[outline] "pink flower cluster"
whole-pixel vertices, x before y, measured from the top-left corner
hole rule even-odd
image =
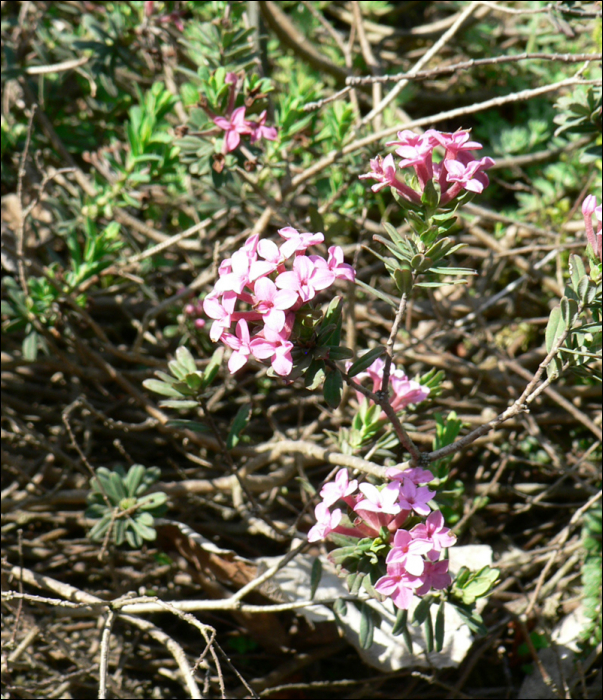
[[[588,243],[591,247],[596,257],[603,262],[602,237],[602,204],[597,205],[596,196],[590,195],[583,200],[582,209]],[[593,228],[592,217],[593,212],[597,220],[597,229],[596,234]]]
[[[371,172],[360,176],[360,179],[374,179],[378,181],[370,188],[375,192],[387,187],[392,187],[405,199],[410,203],[421,204],[421,197],[428,182],[433,181],[437,184],[440,192],[440,205],[446,205],[466,190],[480,194],[490,182],[484,171],[494,164],[493,158],[486,157],[477,160],[471,152],[482,148],[480,143],[470,140],[469,130],[460,130],[454,133],[445,133],[431,129],[422,134],[417,134],[408,130],[398,131],[398,140],[387,143],[386,146],[397,146],[395,153],[402,158],[397,165],[401,169],[413,167],[419,187],[419,191],[408,185],[399,174],[392,154],[370,160]],[[433,150],[440,146],[445,149],[444,159],[438,163],[433,163]]]
[[[442,590],[451,584],[447,560],[439,561],[442,550],[455,544],[456,536],[445,526],[441,511],[432,511],[428,503],[436,493],[421,485],[433,480],[433,475],[430,471],[419,468],[413,468],[402,471],[392,467],[385,472],[391,481],[381,488],[368,483],[358,484],[357,480],[349,480],[347,469],[340,469],[333,482],[325,484],[320,493],[323,500],[315,508],[316,523],[308,533],[308,541],[313,542],[324,539],[332,532],[359,538],[379,536],[380,528],[386,528],[393,536],[393,543],[386,559],[387,573],[376,582],[375,590],[392,599],[397,608],[408,609],[413,595],[422,596],[432,589]],[[343,501],[354,516],[351,526],[342,525],[343,514],[340,508],[330,509],[337,501]],[[411,513],[426,518],[425,522],[417,524],[409,531],[401,528]]]
[[[405,408],[410,404],[417,404],[425,400],[430,393],[430,389],[413,380],[409,380],[402,370],[397,369],[393,369],[390,373],[389,385],[393,391],[393,395],[390,401],[392,408],[397,412]],[[370,378],[373,382],[372,392],[376,393],[381,390],[385,363],[382,358],[377,358],[366,370],[356,375],[355,379],[361,383],[363,379]],[[356,396],[359,403],[365,398],[361,393],[357,391]],[[385,413],[381,413],[380,419],[385,419]],[[346,365],[348,369],[352,363]]]
[[[237,91],[238,78],[235,73],[227,73],[224,82],[231,85],[228,108],[225,116],[213,116],[213,122],[218,128],[226,132],[224,137],[223,152],[225,154],[234,150],[239,146],[242,135],[249,135],[251,144],[253,144],[262,138],[273,141],[277,139],[277,128],[266,125],[267,113],[265,109],[254,122],[246,119],[246,107],[242,106],[234,109],[234,105]]]
[[[337,278],[354,281],[355,273],[352,267],[343,261],[343,250],[338,246],[330,246],[327,260],[318,255],[306,255],[307,248],[325,241],[322,233],[300,233],[292,227],[286,227],[277,231],[284,240],[280,246],[268,239],[259,240],[259,235],[252,235],[232,257],[222,261],[219,267],[219,278],[213,289],[204,299],[203,306],[205,312],[213,321],[209,336],[214,342],[221,341],[233,350],[228,365],[231,374],[245,365],[250,356],[260,360],[270,359],[274,372],[286,377],[292,370],[292,333],[296,312],[319,293],[332,285]],[[238,300],[249,306],[248,310],[234,310]],[[252,337],[249,327],[250,323],[260,326]],[[230,331],[233,322],[237,325],[234,336]],[[287,269],[286,262],[292,260],[291,269]]]

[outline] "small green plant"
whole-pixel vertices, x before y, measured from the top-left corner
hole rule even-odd
[[[113,471],[101,466],[96,471],[96,476],[90,481],[91,491],[87,498],[89,505],[85,517],[98,520],[87,535],[95,542],[110,538],[117,547],[127,541],[130,546],[137,549],[142,547],[144,541],[152,541],[156,539],[156,531],[153,526],[155,518],[164,514],[167,509],[167,495],[161,491],[144,495],[151,485],[159,479],[161,471],[158,467],[146,468],[138,463],[131,466],[127,473],[120,465]]]
[[[65,239],[70,255],[69,269],[61,268],[58,263],[53,262],[46,269],[46,277],[28,277],[27,282],[27,295],[14,278],[7,276],[3,283],[7,291],[7,299],[2,301],[1,314],[6,317],[1,328],[6,333],[24,330],[25,335],[22,345],[23,358],[35,362],[39,349],[48,355],[48,349],[45,339],[35,328],[35,320],[47,327],[55,325],[60,313],[59,303],[63,294],[73,294],[81,308],[86,306],[87,295],[78,291],[81,285],[114,263],[116,253],[123,247],[124,242],[120,235],[119,223],[111,222],[100,232],[92,219],[86,218],[84,223],[83,232],[84,246],[81,245],[77,231],[73,229]]]
[[[602,567],[603,560],[601,535],[602,531],[602,508],[598,505],[585,513],[582,530],[582,545],[585,551],[585,555],[581,573],[583,589],[583,599],[584,611],[587,622],[580,636],[580,643],[583,649],[587,651],[600,644],[602,636],[602,605],[601,601]]]

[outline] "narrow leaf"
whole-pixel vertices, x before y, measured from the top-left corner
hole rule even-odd
[[[432,652],[434,649],[434,635],[433,626],[430,609],[428,608],[424,623],[424,631],[426,643],[426,647],[428,652]]]
[[[340,598],[335,601],[333,607],[333,611],[336,616],[340,619],[347,616],[347,604],[344,598]]]
[[[386,352],[386,348],[383,346],[379,346],[367,352],[353,363],[348,371],[348,376],[353,377],[371,366],[376,359],[380,357]]]
[[[398,304],[392,297],[373,288],[368,285],[360,280],[356,279],[356,284],[364,289],[364,290],[380,299],[397,310]]]
[[[311,586],[310,599],[314,599],[318,586],[322,577],[322,563],[319,557],[316,557],[313,562],[311,574]]]
[[[343,378],[339,371],[333,371],[328,373],[323,387],[323,395],[329,407],[334,409],[338,407],[341,401],[343,389]]]
[[[149,390],[162,395],[176,397],[182,397],[182,394],[171,386],[164,382],[159,380],[153,379],[148,379],[143,381],[143,386]]]
[[[214,352],[210,361],[204,370],[202,388],[205,389],[210,385],[215,378],[220,368],[225,348],[221,347]]]
[[[444,600],[442,600],[438,608],[436,616],[435,625],[435,649],[437,652],[441,652],[443,648],[444,643],[445,623],[444,604]]]
[[[244,404],[239,410],[236,415],[234,421],[227,439],[227,449],[231,449],[237,445],[240,439],[240,435],[247,425],[248,424],[252,409],[251,404]]]
[[[429,611],[431,600],[430,596],[425,596],[420,602],[417,606],[414,612],[412,624],[414,626],[420,626],[425,620]]]
[[[178,362],[185,369],[187,374],[196,372],[196,367],[194,359],[192,355],[186,347],[182,346],[177,349],[175,354]]]
[[[402,633],[407,626],[408,614],[408,610],[398,609],[396,617],[396,620],[392,629],[392,635],[397,636]]]
[[[563,320],[560,306],[555,306],[551,311],[545,334],[547,353],[551,351],[558,339],[565,330],[566,326]]]
[[[372,646],[374,633],[374,625],[371,608],[367,604],[365,601],[361,605],[360,615],[361,613],[359,632],[359,643],[361,648],[368,649]]]

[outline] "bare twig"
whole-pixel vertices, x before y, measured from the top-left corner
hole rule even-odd
[[[359,2],[353,2],[351,5],[356,29],[362,53],[366,63],[369,69],[374,76],[378,76],[382,73],[379,65],[373,53],[372,48],[365,32],[361,8]],[[382,91],[380,83],[376,82],[372,84],[373,112],[382,99]],[[373,119],[373,128],[377,131],[381,130],[382,124],[381,113],[377,112]]]
[[[23,183],[26,173],[25,166],[28,156],[33,128],[33,122],[36,110],[36,106],[32,105],[29,117],[25,143],[19,166],[17,186],[17,198],[19,206],[19,220],[17,228],[17,257],[19,277],[23,293],[28,296],[28,289],[23,258],[24,258],[24,247],[25,209],[23,199]]]
[[[202,697],[183,649],[179,644],[160,629],[150,622],[136,617],[132,615],[120,614],[120,619],[144,631],[157,641],[163,644],[172,654],[182,674],[185,686],[193,699]],[[20,567],[12,567],[7,573],[12,577],[22,579],[23,582],[43,589],[50,590],[69,600],[92,605],[111,605],[97,597],[82,591],[70,585]]]
[[[453,443],[432,452],[421,454],[422,463],[427,464],[457,452],[466,447],[479,437],[486,434],[510,418],[520,413],[528,410],[528,406],[545,390],[550,383],[550,377],[543,381],[540,385],[536,387],[546,369],[564,343],[572,329],[571,324],[561,335],[550,351],[540,364],[538,369],[518,399],[508,408],[493,420],[489,421]],[[580,304],[578,308],[578,315],[582,312],[584,305]]]
[[[348,86],[379,83],[396,82],[402,80],[417,80],[430,79],[435,77],[486,65],[496,65],[527,60],[545,60],[569,63],[591,61],[601,61],[603,57],[601,53],[581,54],[557,54],[535,53],[525,53],[509,56],[502,56],[480,59],[474,59],[432,69],[414,72],[412,71],[403,73],[380,76],[350,76],[345,80]]]

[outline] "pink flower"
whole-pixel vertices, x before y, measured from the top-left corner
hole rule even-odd
[[[390,483],[380,490],[370,483],[364,483],[359,486],[360,491],[364,494],[365,498],[356,504],[354,509],[358,512],[360,510],[397,515],[402,509],[401,505],[397,503],[400,493],[400,486],[396,483]]]
[[[433,140],[446,149],[445,159],[457,159],[459,153],[463,151],[469,151],[482,149],[484,147],[478,142],[469,141],[470,135],[470,130],[460,130],[454,133],[445,133],[434,130],[430,130],[427,132]]]
[[[207,296],[203,302],[203,308],[205,312],[210,318],[214,319],[210,332],[210,337],[213,342],[219,341],[224,331],[230,328],[232,321],[232,316],[237,295],[233,292],[225,292],[222,298],[221,304],[215,296]]]
[[[251,135],[250,142],[253,144],[261,138],[273,141],[277,139],[277,129],[274,127],[269,127],[265,126],[267,113],[265,109],[260,115],[257,122],[248,122],[251,128]]]
[[[417,404],[425,400],[430,393],[430,389],[412,380],[409,380],[402,370],[394,369],[390,374],[390,387],[393,391],[393,395],[390,399],[390,404],[397,413],[412,403]],[[372,392],[375,393],[381,390],[385,363],[382,358],[377,358],[367,370],[356,375],[356,380],[361,382],[367,377],[373,380]],[[364,397],[358,390],[356,394],[358,402],[361,403]],[[382,413],[379,419],[385,419],[386,415]]]
[[[430,513],[431,509],[429,505],[427,505],[428,501],[432,499],[436,492],[430,490],[426,487],[417,487],[412,481],[405,479],[400,489],[400,497],[398,504],[401,508],[413,510],[420,515],[426,516]]]
[[[266,277],[262,277],[255,282],[254,289],[254,294],[256,301],[255,307],[260,313],[264,314],[263,319],[266,326],[277,332],[281,331],[285,324],[285,311],[293,306],[298,300],[298,296],[296,292],[285,289],[278,291],[273,281]]]
[[[442,549],[453,546],[456,542],[456,536],[452,533],[450,529],[444,526],[444,519],[441,511],[432,511],[424,524],[422,523],[416,525],[410,532],[411,537],[423,540],[427,540],[431,543],[432,549],[426,554],[432,561],[437,560]]]
[[[331,514],[327,505],[321,502],[315,508],[315,516],[317,520],[316,524],[312,527],[308,533],[308,541],[313,542],[325,539],[327,535],[335,529],[342,519],[342,513],[340,509],[335,509]]]
[[[286,259],[295,253],[301,253],[306,251],[308,247],[324,242],[324,235],[321,233],[300,233],[291,226],[278,230],[279,235],[288,240],[281,247],[281,254]]]
[[[313,264],[307,256],[297,256],[293,264],[293,270],[284,272],[277,277],[276,282],[277,287],[284,289],[288,289],[297,292],[301,300],[304,302],[310,301],[319,291],[324,289],[331,285],[335,279],[335,275],[329,270],[322,269]]]
[[[243,318],[237,322],[236,329],[236,337],[228,333],[224,333],[221,339],[225,344],[234,350],[229,360],[228,365],[229,371],[233,374],[239,369],[245,365],[249,357],[252,353],[252,349],[250,345],[250,336],[247,323]]]
[[[359,176],[359,179],[367,179],[369,178],[377,180],[377,184],[371,186],[372,192],[377,192],[386,187],[393,187],[406,199],[410,202],[420,203],[422,197],[417,192],[398,179],[396,173],[396,167],[393,157],[390,153],[384,160],[379,156],[370,160],[371,172]]]
[[[273,271],[284,262],[286,258],[276,244],[272,241],[268,239],[262,239],[258,246],[258,253],[262,258],[273,266]]]
[[[401,370],[395,370],[391,373],[390,380],[390,385],[393,391],[393,396],[390,402],[393,409],[397,412],[405,408],[410,404],[417,404],[425,400],[430,393],[430,389],[412,380],[409,380]]]
[[[429,592],[432,588],[436,590],[442,590],[451,585],[451,577],[448,572],[449,560],[443,560],[437,562],[425,561],[424,566],[424,570],[421,579],[422,585],[415,590],[416,595],[422,596]]]
[[[346,469],[340,469],[335,477],[334,482],[325,483],[320,492],[324,504],[330,506],[338,500],[346,497],[355,492],[358,486],[357,480],[348,481],[348,473]]]
[[[419,587],[423,582],[421,578],[408,573],[403,565],[398,563],[391,563],[387,569],[387,575],[380,578],[376,583],[374,587],[376,591],[385,596],[391,597],[394,605],[400,609],[408,609],[413,599],[413,589]]]
[[[413,166],[417,175],[422,190],[424,190],[426,183],[433,178],[433,166],[432,162],[433,144],[429,135],[424,134],[416,140],[414,144],[409,143],[396,149],[396,154],[400,155],[403,159],[398,163],[401,168]]]
[[[248,285],[250,281],[249,277],[251,262],[250,257],[244,249],[240,249],[234,253],[230,259],[230,266],[224,267],[225,272],[218,280],[214,286],[213,294],[228,291],[232,291],[239,295],[243,291],[244,287]],[[225,271],[230,267],[230,272]]]
[[[257,334],[251,342],[251,347],[253,355],[258,359],[265,359],[272,358],[271,364],[275,372],[281,376],[287,376],[292,371],[292,360],[291,351],[294,346],[287,338],[287,333],[291,332],[287,328],[287,321],[285,321],[285,327],[279,332],[274,331],[267,326],[259,333]]]
[[[405,469],[406,470],[400,470],[394,467],[386,469],[386,474],[387,478],[398,481],[402,481],[404,479],[408,479],[417,485],[424,483],[428,483],[434,479],[432,472],[418,467]]]
[[[252,134],[252,127],[251,123],[245,120],[246,107],[239,107],[233,111],[230,119],[222,116],[215,117],[213,120],[218,127],[226,132],[224,139],[224,154],[234,150],[239,146],[241,134]]]
[[[582,210],[588,242],[594,254],[601,261],[603,261],[602,238],[602,205],[596,205],[596,196],[590,195],[585,198],[582,206]],[[595,213],[597,220],[597,233],[594,232],[592,221],[592,214]]]
[[[467,163],[463,163],[459,160],[444,160],[444,166],[447,171],[447,180],[450,182],[458,182],[465,190],[480,193],[489,185],[489,179],[482,171],[494,166],[494,159],[486,157],[479,160],[473,160]],[[448,202],[452,198],[447,191],[448,199],[442,197],[442,201]]]
[[[424,144],[430,144],[432,147],[437,144],[432,135],[435,130],[429,130],[423,134],[416,133],[410,130],[403,130],[398,132],[397,131],[398,141],[387,142],[386,146],[390,147],[394,146],[403,147],[410,147],[417,148]]]
[[[407,572],[415,576],[419,576],[423,573],[424,567],[424,562],[422,555],[427,554],[433,546],[429,540],[421,539],[414,539],[408,531],[400,529],[395,533],[393,546],[386,558],[386,564],[396,563],[403,565]]]
[[[328,268],[334,273],[335,277],[346,279],[352,282],[355,282],[355,271],[352,266],[344,262],[344,257],[342,248],[338,246],[331,246],[328,250],[328,259],[327,264]]]
[[[397,174],[392,154],[383,159],[379,156],[371,161],[371,173],[360,176],[360,179],[372,178],[378,181],[371,189],[376,192],[387,186],[393,187],[409,202],[421,204],[421,196],[428,182],[436,180],[441,188],[440,205],[447,204],[459,195],[463,189],[480,193],[490,182],[483,171],[491,167],[495,162],[490,158],[475,159],[471,151],[482,148],[481,144],[470,140],[469,130],[462,130],[455,133],[444,133],[431,129],[420,135],[408,130],[398,132],[398,141],[387,142],[386,146],[396,146],[396,152],[402,159],[399,163],[400,168],[413,167],[418,180],[419,192],[404,184]],[[444,160],[440,163],[433,163],[433,149],[439,145],[446,149]]]

